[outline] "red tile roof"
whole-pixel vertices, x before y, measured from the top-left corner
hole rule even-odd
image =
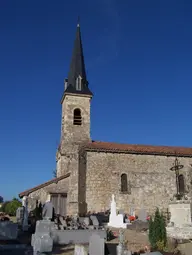
[[[88,143],[85,147],[86,151],[110,152],[115,152],[119,153],[120,152],[124,153],[137,154],[156,155],[175,156],[188,157],[192,157],[192,148],[184,147],[164,146],[145,145],[129,144],[123,144],[106,142],[94,141],[90,142],[92,143]]]
[[[32,188],[20,193],[19,196],[21,199],[23,196],[27,196],[31,193],[47,186],[53,183],[57,183],[57,182],[70,176],[70,173],[68,173],[68,174],[60,176],[61,177],[55,178],[53,179],[44,183],[34,187],[35,188]]]

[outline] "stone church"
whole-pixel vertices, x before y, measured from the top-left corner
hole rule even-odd
[[[62,114],[61,137],[60,144],[56,153],[56,163],[57,177],[53,179],[19,194],[20,198],[26,196],[30,199],[38,200],[44,203],[48,193],[50,194],[57,213],[62,215],[83,214],[89,211],[101,211],[110,209],[111,194],[115,194],[115,199],[117,204],[117,208],[121,209],[128,213],[131,207],[137,210],[144,208],[149,212],[153,210],[157,206],[162,209],[166,210],[170,200],[176,192],[187,193],[190,198],[192,187],[192,148],[164,146],[137,145],[131,144],[121,144],[110,142],[93,141],[90,136],[90,129],[91,101],[93,94],[89,86],[86,73],[80,29],[78,23],[68,78],[64,80],[64,92],[61,100]]]

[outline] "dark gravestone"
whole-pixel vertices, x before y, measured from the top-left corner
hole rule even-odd
[[[117,247],[118,244],[116,243],[105,243],[105,253],[103,254],[108,255],[116,255]]]

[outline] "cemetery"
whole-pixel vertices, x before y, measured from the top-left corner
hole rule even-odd
[[[27,207],[27,201],[26,196],[23,200],[23,206],[17,209],[17,223],[14,223],[7,218],[0,221],[0,254],[4,255],[13,254],[29,254],[33,255],[42,254],[91,255],[110,255],[142,254],[165,255],[180,254],[177,245],[180,243],[190,242],[192,238],[191,209],[189,201],[187,197],[183,197],[183,199],[170,201],[169,212],[166,213],[166,218],[158,208],[153,216],[149,216],[144,209],[139,211],[137,217],[133,208],[128,216],[122,211],[117,212],[116,207],[115,196],[112,194],[111,205],[108,215],[103,213],[96,213],[80,217],[76,215],[64,218],[58,215],[52,219],[53,207],[48,194],[48,198],[42,210],[42,219],[36,221],[34,230],[30,224],[29,217],[30,214]],[[157,229],[160,229],[161,236],[158,236]]]

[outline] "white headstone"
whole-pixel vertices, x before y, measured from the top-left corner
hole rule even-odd
[[[112,196],[111,206],[109,220],[108,226],[118,228],[125,228],[127,227],[127,223],[124,223],[124,218],[122,214],[118,214],[117,216],[116,207],[116,203],[114,197],[114,193]]]

